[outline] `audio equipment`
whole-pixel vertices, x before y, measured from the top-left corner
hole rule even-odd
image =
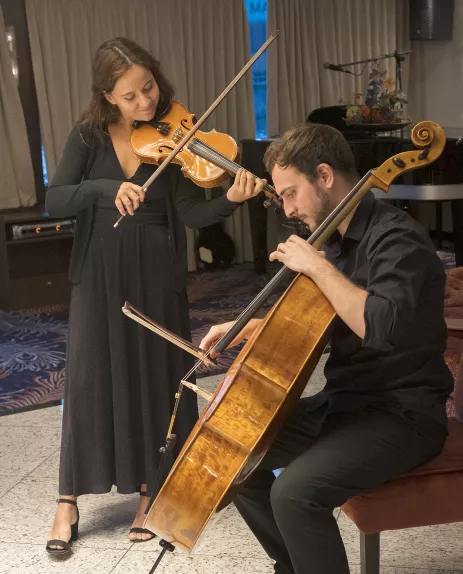
[[[9,225],[9,235],[8,239],[15,240],[20,240],[27,239],[32,237],[71,234],[74,232],[74,220],[70,219],[65,220],[43,221],[37,221],[31,224],[26,223]]]
[[[410,40],[452,40],[453,30],[454,0],[410,0],[410,12],[409,16],[410,32]]]

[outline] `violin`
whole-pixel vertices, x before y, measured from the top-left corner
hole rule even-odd
[[[183,174],[200,187],[211,188],[218,186],[225,181],[232,175],[236,175],[240,165],[234,161],[238,155],[238,147],[234,139],[227,134],[212,130],[208,132],[197,131],[195,135],[175,156],[172,162],[181,166]],[[186,134],[191,131],[196,122],[195,115],[190,113],[182,104],[173,100],[166,114],[150,122],[134,122],[131,138],[132,149],[141,162],[159,165],[168,157]],[[281,209],[282,201],[272,186],[266,183],[263,190],[268,199],[272,201]]]
[[[152,127],[165,135],[171,134],[172,137],[179,138],[179,141],[172,139],[165,141],[166,145],[161,149],[165,154],[158,168],[145,183],[142,190],[146,191],[153,181],[158,178],[167,167],[186,146],[197,132],[202,125],[255,62],[273,41],[277,38],[278,32],[274,32],[267,40],[212,104],[195,124],[193,124],[193,119],[189,113],[184,109],[188,115],[182,118],[183,122],[189,120],[191,127],[188,131],[184,132],[186,124],[182,123],[175,127],[180,129],[171,130],[171,126],[161,126],[161,131],[153,125]],[[210,162],[217,166],[217,161],[227,161],[227,167],[222,167],[223,170],[235,174],[239,166],[230,159],[225,157],[217,151],[212,148],[208,152],[208,157],[215,160]],[[281,208],[282,202],[273,187],[266,184],[264,190],[265,194]],[[150,155],[149,153],[143,155],[143,149],[147,150],[149,146],[146,141],[142,142],[139,158],[144,162],[148,162]],[[132,133],[134,136],[134,153],[138,155],[139,150],[135,142],[138,140],[135,135],[136,129]],[[124,217],[124,216],[120,216],[114,225],[115,229]],[[208,178],[204,178],[202,185],[205,187],[204,182]],[[202,146],[208,145],[203,141]],[[186,167],[181,162],[182,168]],[[198,137],[194,139],[201,141]],[[153,163],[157,162],[153,158]],[[139,127],[139,123],[135,125]],[[210,187],[214,187],[213,183]]]

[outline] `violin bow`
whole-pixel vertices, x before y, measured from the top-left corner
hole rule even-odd
[[[156,170],[143,186],[143,191],[146,191],[156,178],[159,177],[175,157],[194,135],[208,118],[255,62],[268,47],[277,37],[278,31],[272,34],[248,62],[204,113],[190,131],[186,133],[182,139],[172,151],[159,166]],[[121,215],[113,226],[116,228],[125,216]]]

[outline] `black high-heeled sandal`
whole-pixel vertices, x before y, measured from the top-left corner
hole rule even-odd
[[[129,534],[135,533],[146,534],[151,536],[150,538],[144,539],[128,539],[132,542],[136,543],[149,541],[156,537],[156,534],[149,530],[149,529],[137,527],[134,527],[130,529]],[[145,496],[145,497],[149,496],[147,492],[139,491],[140,496]]]
[[[56,539],[47,541],[46,549],[48,553],[61,556],[66,554],[70,552],[72,542],[78,539],[78,534],[79,512],[76,501],[72,500],[59,498],[57,501],[58,504],[63,503],[71,504],[76,506],[77,512],[77,521],[71,525],[71,537],[67,542],[62,540]],[[63,548],[51,548],[51,546],[59,546]]]

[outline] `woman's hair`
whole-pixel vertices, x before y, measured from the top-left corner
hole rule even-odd
[[[117,121],[120,114],[118,107],[112,104],[106,99],[105,94],[112,92],[117,81],[132,65],[137,64],[144,67],[152,73],[160,91],[160,97],[156,113],[157,118],[162,117],[168,109],[174,94],[174,88],[164,75],[159,62],[148,52],[132,40],[122,37],[118,37],[106,41],[98,49],[93,60],[92,71],[92,88],[93,96],[78,121],[78,125],[91,130],[102,136],[107,130],[109,124]]]

